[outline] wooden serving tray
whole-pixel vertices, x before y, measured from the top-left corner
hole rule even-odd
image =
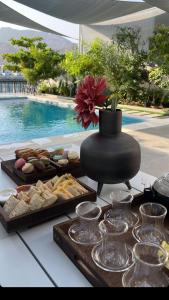
[[[77,178],[85,175],[84,172],[81,167],[80,162],[79,160],[79,163],[70,163],[66,166],[60,166],[62,167],[56,166],[53,162],[53,165],[51,162],[50,168],[48,168],[43,171],[35,171],[29,174],[24,174],[24,173],[20,171],[15,169],[15,159],[11,159],[13,160],[2,161],[1,163],[1,167],[4,172],[18,185],[21,185],[34,183],[38,181],[39,180],[47,180],[55,176],[56,175],[60,176],[65,174],[66,173],[71,173],[73,177]]]
[[[124,272],[107,272],[103,270],[96,266],[91,257],[91,253],[93,246],[87,246],[79,245],[75,243],[69,238],[68,234],[68,230],[70,226],[74,223],[76,219],[72,219],[63,223],[58,224],[53,227],[53,238],[54,240],[68,256],[72,261],[85,276],[91,283],[95,287],[122,287],[122,276]],[[133,203],[132,211],[138,212],[138,208],[141,204],[145,202],[149,202],[149,199],[145,198],[145,194],[140,194],[135,197]],[[136,241],[132,236],[131,230],[129,230],[127,234],[128,244],[133,247]],[[102,220],[104,212],[110,208],[111,208],[111,204],[102,208],[102,214],[99,220]],[[166,225],[169,229],[169,219],[167,216]],[[165,269],[165,273],[169,276],[169,270]]]
[[[56,203],[51,206],[39,209],[22,215],[14,218],[9,218],[7,214],[5,212],[2,206],[0,204],[0,221],[8,233],[24,228],[28,228],[42,223],[51,219],[70,212],[75,209],[76,205],[84,201],[96,201],[97,196],[95,191],[83,183],[77,180],[84,188],[88,190],[88,193],[74,197],[68,200],[60,200],[56,201]]]

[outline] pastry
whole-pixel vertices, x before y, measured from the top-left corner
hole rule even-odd
[[[22,167],[22,171],[27,174],[28,173],[32,173],[34,171],[34,167],[31,163],[27,163]]]
[[[38,180],[37,184],[36,182],[36,187],[37,187],[39,191],[43,192],[45,190],[45,186],[41,180]]]
[[[50,153],[52,155],[50,156],[57,155],[63,155],[64,153],[64,148],[59,148],[55,150]]]
[[[9,199],[8,199],[3,207],[4,211],[9,215],[13,210],[18,203],[20,202],[16,197],[12,196],[11,195]]]
[[[66,194],[65,193],[63,190],[57,189],[59,190],[57,190],[54,192],[53,192],[58,198],[59,199],[64,200],[68,200],[69,198],[70,197]]]
[[[22,169],[22,168],[26,163],[26,161],[22,158],[18,159],[15,163],[15,168],[18,169]]]
[[[43,182],[40,180],[38,180],[36,184],[36,187],[39,188],[42,186],[43,186]]]
[[[22,157],[23,154],[31,150],[29,149],[31,148],[26,148],[22,149],[17,149],[15,152],[16,157],[18,158]]]
[[[54,185],[57,181],[59,178],[59,176],[57,174],[55,177],[51,179],[51,183]]]
[[[64,166],[68,164],[69,163],[68,159],[62,159],[58,160],[58,163],[62,166]]]
[[[56,189],[62,181],[63,181],[67,179],[70,179],[68,178],[72,175],[70,174],[65,174],[63,175],[56,180],[54,184],[53,190],[57,190]]]
[[[43,156],[48,157],[50,157],[50,153],[46,150],[40,149],[42,150],[35,150],[36,152],[36,156],[40,158]]]
[[[50,163],[50,161],[48,157],[43,156],[40,158],[40,162],[41,161],[46,165],[44,166],[48,166]]]
[[[50,180],[43,185],[50,191],[52,191],[53,185],[51,180]]]
[[[78,191],[77,190],[74,186],[73,188],[73,184],[72,186],[68,186],[67,188],[67,192],[68,191],[75,197],[80,195],[80,192]]]
[[[65,174],[60,177],[56,176],[53,179],[49,180],[45,183],[39,180],[36,184],[36,186],[32,186],[28,188],[28,190],[19,192],[16,197],[12,196],[7,200],[4,206],[4,210],[10,218],[16,217],[28,212],[50,206],[60,199],[64,200],[68,200],[88,192],[81,184],[77,182],[71,174]],[[31,165],[29,162],[24,165]]]
[[[34,150],[30,149],[28,150],[24,150],[19,152],[18,155],[20,157],[26,160],[30,157],[35,156],[35,154]]]
[[[28,157],[27,162],[31,161],[32,160],[37,160],[37,157],[33,156],[29,156],[31,157]]]
[[[35,193],[32,197],[29,204],[30,206],[30,210],[33,210],[31,211],[42,208],[45,202],[45,198],[44,200],[38,193]]]
[[[76,181],[75,180],[74,185],[79,192],[83,194],[86,193],[88,193],[88,191],[81,185]]]
[[[19,202],[11,212],[9,215],[9,218],[13,218],[21,215],[28,212],[30,210],[30,206],[23,200],[19,201]]]
[[[17,197],[19,200],[23,200],[27,203],[29,203],[30,199],[30,198],[27,194],[26,192],[21,191],[17,196]]]
[[[55,161],[57,161],[62,159],[63,157],[63,155],[55,155],[51,158]]]
[[[57,195],[55,195],[49,191],[44,191],[42,194],[42,196],[45,200],[43,204],[43,207],[49,206],[55,203],[58,198]]]
[[[39,171],[41,171],[45,169],[45,165],[42,161],[38,160],[35,162],[34,163],[34,167]]]
[[[64,159],[68,159],[68,155],[69,151],[64,151],[63,158]]]
[[[38,160],[39,162],[38,158],[34,157],[29,158],[31,157],[29,157],[27,160],[27,162],[33,164],[34,165]]]
[[[71,198],[75,196],[65,188],[60,187],[62,188],[58,189],[59,190],[65,194],[66,194],[69,200]]]
[[[40,158],[41,156],[50,157],[50,153],[46,150],[42,149],[35,149],[35,150],[30,148],[26,148],[24,149],[19,149],[15,151],[16,157],[19,158],[24,158],[26,160],[30,158],[31,157],[37,157],[35,158],[39,157]]]
[[[69,152],[68,154],[68,158],[70,161],[74,161],[79,160],[79,156],[78,153],[73,151],[74,152]]]
[[[27,193],[30,198],[32,198],[34,194],[38,194],[41,195],[41,191],[36,187],[35,186],[31,186],[31,187]]]

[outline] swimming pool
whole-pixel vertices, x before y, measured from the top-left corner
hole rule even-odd
[[[70,108],[61,107],[47,103],[43,103],[34,101],[31,101],[27,99],[23,100],[0,100],[0,144],[4,144],[8,143],[24,141],[29,140],[36,138],[41,138],[51,136],[55,136],[75,133],[77,132],[84,131],[80,124],[76,123],[74,110]],[[143,120],[138,118],[130,117],[123,116],[123,124],[129,124],[142,122]],[[93,126],[89,126],[91,127],[87,129],[93,129]]]

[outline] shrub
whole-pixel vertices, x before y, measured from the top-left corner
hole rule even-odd
[[[67,79],[61,78],[57,80],[51,80],[53,79],[41,81],[39,85],[38,86],[38,92],[41,93],[51,94],[64,96],[67,97],[73,97],[75,96],[76,86],[76,81],[72,80],[72,81]]]

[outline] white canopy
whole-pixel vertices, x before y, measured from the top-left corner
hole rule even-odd
[[[37,10],[58,18],[71,22],[81,24],[90,24],[107,20],[123,16],[129,14],[134,13],[138,11],[146,9],[152,7],[144,2],[139,2],[108,0],[16,0],[20,3],[28,6]]]
[[[144,0],[151,5],[159,8],[167,12],[169,12],[169,0]]]
[[[14,24],[21,26],[26,27],[33,29],[47,32],[54,33],[54,31],[50,29],[35,22],[16,11],[8,6],[4,4],[0,1],[0,21],[8,22]],[[57,33],[58,35],[62,35],[63,34]]]
[[[167,26],[169,23],[169,15],[164,11],[158,8],[154,7],[144,10],[131,14],[110,20],[102,22],[100,22],[92,25],[106,26],[109,25],[119,25],[128,23],[141,21],[146,20],[150,18],[161,16],[164,16],[165,14],[165,18],[166,20],[166,15],[168,15],[168,22]]]
[[[145,45],[145,49],[148,48],[148,42],[150,35],[151,37],[155,28],[155,25],[159,24],[163,24],[169,26],[169,14],[164,11],[154,7],[149,9],[148,9],[132,14],[124,16],[119,18],[115,18],[111,20],[95,24],[85,25],[80,25],[80,40],[89,43],[93,41],[97,37],[105,41],[110,41],[113,37],[115,38],[117,32],[120,27],[132,27],[141,30],[141,40]]]

